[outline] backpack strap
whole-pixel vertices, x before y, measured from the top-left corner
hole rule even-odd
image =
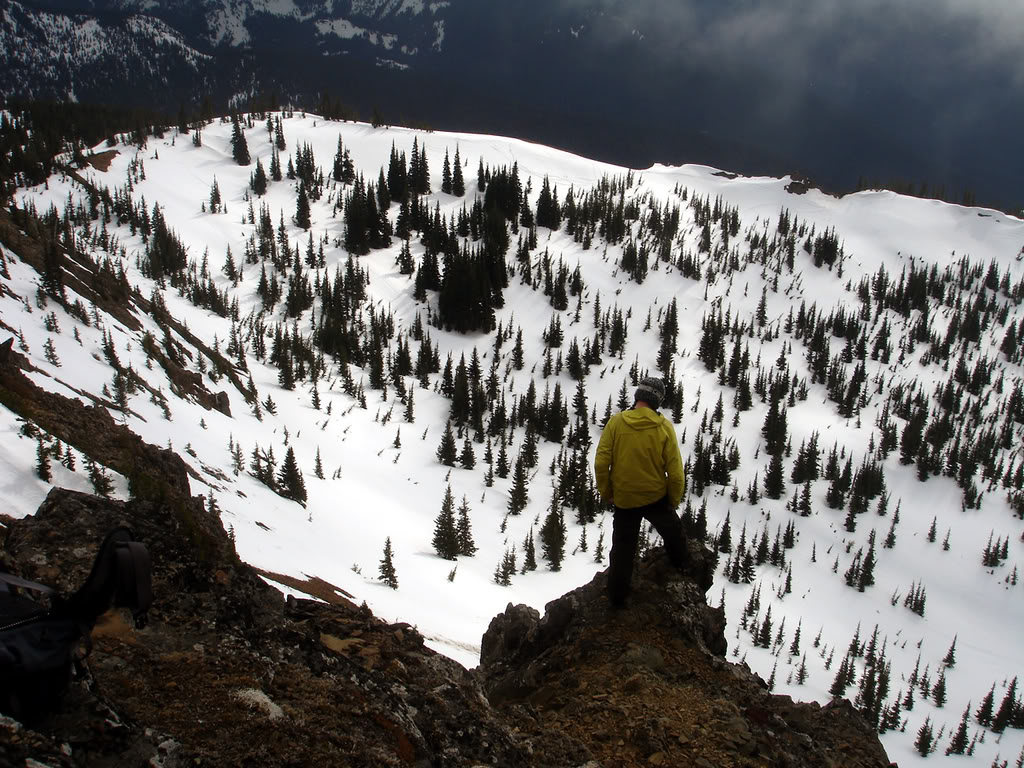
[[[146,613],[152,602],[150,557],[145,545],[135,540],[131,530],[126,527],[119,527],[109,533],[100,548],[89,576],[84,584],[69,600],[70,612],[81,622],[91,628],[98,617],[108,609],[111,604],[132,609],[137,625],[141,627],[146,621]]]
[[[47,594],[54,594],[57,592],[53,588],[43,584],[25,579],[9,574],[0,572],[0,585],[6,586],[6,591],[10,592],[12,587],[17,587],[31,590]]]
[[[142,630],[148,622],[148,610],[152,603],[151,572],[151,558],[145,545],[137,541],[124,541],[118,543],[115,550],[117,562],[117,586],[115,596],[115,605],[130,607],[137,628]]]

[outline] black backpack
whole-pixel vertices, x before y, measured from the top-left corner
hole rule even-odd
[[[109,533],[101,546],[86,582],[70,598],[63,598],[50,587],[0,572],[0,712],[29,724],[54,709],[72,679],[75,664],[89,652],[88,637],[97,619],[112,605],[131,609],[137,629],[144,627],[152,600],[150,557],[145,545],[135,540],[129,528],[120,527]],[[49,596],[49,607],[26,595],[17,593],[14,588]],[[85,644],[85,654],[78,651]]]

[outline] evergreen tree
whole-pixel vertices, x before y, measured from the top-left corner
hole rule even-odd
[[[387,537],[383,553],[383,557],[379,565],[378,579],[391,588],[397,590],[398,586],[398,582],[395,567],[393,561],[393,551],[390,537]]]
[[[501,561],[495,570],[494,579],[496,583],[502,586],[511,586],[511,576],[516,572],[516,558],[514,549],[510,550],[506,549]]]
[[[514,515],[519,515],[525,508],[528,501],[527,476],[527,470],[522,453],[516,460],[513,476],[513,481],[509,493],[509,499],[507,507],[509,514]]]
[[[452,174],[451,193],[456,196],[461,197],[465,195],[465,184],[461,164],[460,153],[457,145],[454,161],[454,166]]]
[[[454,467],[458,456],[458,450],[454,434],[452,431],[451,422],[448,422],[440,444],[436,453],[439,462],[447,466]]]
[[[311,225],[310,212],[310,207],[305,182],[300,181],[298,188],[297,195],[295,221],[296,225],[305,230],[309,230]]]
[[[550,510],[541,529],[540,534],[543,555],[549,564],[550,571],[560,571],[564,555],[566,532],[564,520],[560,509],[556,507]]]
[[[967,726],[970,713],[970,702],[964,711],[959,725],[950,742],[945,752],[946,755],[954,754],[961,755],[965,753],[968,745]]]
[[[957,638],[957,636],[955,636],[943,660],[944,666],[951,668],[955,666],[955,653]]]
[[[217,213],[220,211],[221,203],[221,193],[215,176],[211,188],[209,200],[209,209],[211,213]]]
[[[281,495],[286,498],[296,501],[304,505],[307,499],[307,494],[302,475],[298,467],[293,448],[289,446],[277,480]]]
[[[113,484],[104,467],[96,462],[90,457],[86,456],[85,461],[86,469],[92,486],[94,491],[97,495],[109,498],[113,490]]]
[[[246,166],[250,164],[251,160],[244,132],[241,127],[237,114],[232,114],[232,135],[231,140],[232,156],[235,162],[241,166]]]
[[[508,454],[505,441],[502,439],[499,446],[499,452],[495,471],[498,477],[503,479],[508,477],[511,468],[509,462]]]
[[[346,154],[341,135],[339,132],[336,153],[333,162],[332,175],[335,180],[340,183],[344,183],[345,169],[345,160]]]
[[[718,535],[717,548],[719,552],[726,553],[731,553],[733,549],[731,541],[731,528],[730,523],[731,515],[731,511],[727,511],[727,515],[722,525]]]
[[[66,296],[64,284],[64,270],[61,253],[56,244],[46,239],[43,245],[43,267],[42,285],[45,293],[63,304],[66,304]],[[0,274],[9,277],[5,263],[0,256]]]
[[[464,556],[473,556],[477,550],[472,533],[469,515],[470,509],[466,498],[464,495],[458,511],[458,517],[456,531],[458,546],[458,554]]]
[[[37,446],[37,456],[36,473],[39,478],[46,482],[51,482],[52,476],[51,465],[49,455],[49,450],[45,445],[41,435],[39,436]]]
[[[991,688],[984,698],[979,708],[975,713],[976,722],[984,727],[990,727],[994,711],[994,698],[995,682]]]
[[[874,576],[874,571],[876,560],[874,545],[874,540],[872,537],[869,547],[868,552],[864,559],[859,572],[857,582],[857,589],[862,592],[868,587],[875,583]]]
[[[849,684],[849,668],[851,663],[848,655],[843,659],[830,688],[831,695],[835,698],[840,698],[844,696],[846,689]]]
[[[461,466],[466,469],[474,469],[476,462],[475,454],[471,442],[467,436],[464,441],[461,453],[459,458]]]
[[[441,191],[446,194],[453,194],[453,181],[451,165],[447,148],[446,148],[443,165]]]
[[[415,419],[414,408],[414,395],[415,387],[410,387],[408,391],[404,413],[404,420],[409,423],[414,423]]]
[[[446,489],[441,509],[435,520],[435,528],[432,543],[436,553],[444,559],[454,560],[460,552],[458,529],[456,521],[454,500],[450,484]]]
[[[1017,677],[1014,677],[1009,686],[997,712],[992,720],[991,727],[992,732],[1002,733],[1009,724],[1010,726],[1015,717],[1019,703],[1016,696]]]
[[[526,573],[537,569],[536,552],[533,527],[531,527],[524,541],[524,561],[522,573]]]
[[[934,736],[932,727],[930,723],[930,718],[926,716],[926,719],[919,730],[914,745],[919,754],[926,757],[933,749],[933,744]]]
[[[764,485],[765,496],[774,499],[780,499],[783,494],[785,486],[784,481],[784,475],[782,459],[782,452],[780,451],[771,455],[768,467],[765,474]]]
[[[272,149],[270,168],[270,174],[271,180],[277,182],[282,180],[282,172],[279,155],[276,149]]]
[[[945,672],[943,668],[940,672],[937,680],[932,689],[932,698],[934,703],[937,708],[942,708],[946,701],[946,685]]]

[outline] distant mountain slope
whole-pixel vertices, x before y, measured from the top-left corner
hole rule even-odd
[[[113,84],[121,92],[151,93],[153,89],[160,89],[165,99],[174,99],[176,94],[202,92],[208,88],[213,67],[213,57],[196,50],[171,26],[151,16],[130,14],[109,14],[102,16],[45,11],[11,0],[2,0],[0,8],[0,99],[44,99],[62,101],[103,101],[111,99]]]

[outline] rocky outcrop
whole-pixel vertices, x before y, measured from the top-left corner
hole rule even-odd
[[[7,562],[26,577],[46,581],[68,592],[86,578],[96,546],[107,529],[126,523],[150,548],[154,565],[154,602],[148,627],[137,632],[119,611],[108,613],[95,628],[87,677],[74,684],[60,713],[31,730],[10,720],[0,721],[0,755],[0,766],[23,765],[25,756],[50,765],[215,765],[459,766],[476,764],[533,765],[525,745],[485,699],[474,676],[457,664],[425,648],[422,637],[406,624],[389,625],[345,599],[329,604],[307,600],[285,600],[236,555],[216,516],[209,513],[198,498],[177,509],[157,502],[118,502],[55,488],[33,517],[11,523],[5,544]]]
[[[882,767],[889,764],[876,736],[847,702],[823,707],[769,694],[764,683],[744,666],[726,662],[722,611],[706,606],[703,588],[670,568],[658,549],[639,565],[629,606],[613,612],[604,598],[605,574],[549,604],[543,617],[531,608],[513,605],[493,620],[483,640],[481,666],[472,672],[424,647],[422,636],[406,624],[388,624],[320,583],[317,592],[331,603],[282,597],[238,558],[218,519],[197,498],[177,505],[156,501],[119,502],[54,488],[33,517],[11,522],[2,553],[5,566],[69,592],[86,578],[96,546],[108,529],[126,523],[149,546],[153,559],[155,601],[147,628],[136,631],[120,612],[109,612],[96,627],[86,674],[72,686],[59,713],[30,729],[11,719],[0,719],[0,767],[25,765],[26,758],[48,765],[262,765],[623,767],[645,765]]]
[[[483,638],[479,673],[490,701],[516,723],[523,734],[542,743],[555,731],[586,747],[588,758],[601,766],[781,766],[815,768],[884,768],[890,764],[876,735],[848,701],[824,705],[794,703],[789,697],[770,694],[765,683],[744,665],[727,662],[723,611],[708,606],[697,580],[705,571],[691,542],[691,560],[698,572],[681,577],[657,548],[638,567],[629,603],[622,609],[611,609],[605,597],[606,573],[599,573],[591,582],[548,604],[543,616],[525,605],[511,606],[493,620]]]

